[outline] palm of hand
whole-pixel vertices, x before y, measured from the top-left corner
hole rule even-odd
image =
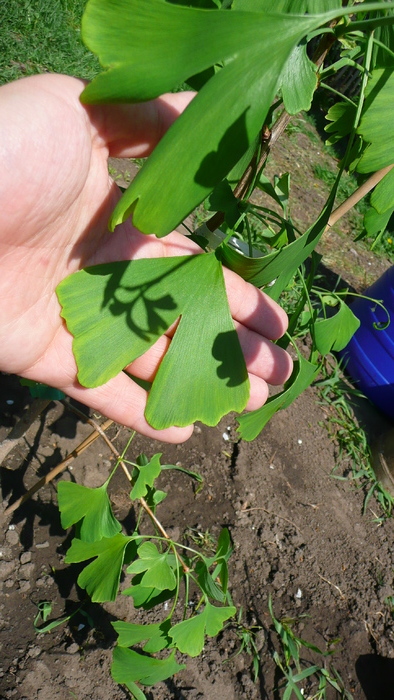
[[[55,290],[61,279],[83,266],[123,259],[195,253],[194,245],[176,233],[160,240],[140,234],[127,222],[110,235],[106,225],[120,193],[108,175],[107,155],[146,155],[189,98],[184,95],[170,96],[160,104],[160,110],[150,105],[112,108],[84,108],[78,98],[83,86],[80,81],[62,76],[38,76],[2,87],[3,98],[0,102],[0,123],[6,126],[3,152],[0,157],[7,174],[0,189],[1,232],[0,237],[0,369],[52,385],[120,422],[125,423],[146,434],[175,442],[187,439],[191,428],[173,428],[159,433],[148,426],[143,416],[146,394],[123,373],[102,387],[89,390],[81,387],[76,378],[76,367],[72,352],[72,339],[61,320]],[[265,380],[282,383],[290,371],[290,359],[260,336],[279,337],[285,328],[285,317],[278,307],[268,303],[268,331],[258,320],[247,324],[239,302],[246,289],[254,306],[262,304],[261,294],[230,273],[227,283],[230,298],[236,306],[245,339],[254,363],[261,364],[263,345],[266,368],[263,373],[256,368],[254,385],[259,387],[257,405],[266,398]],[[133,364],[133,373],[144,378],[151,378],[170,340],[164,336],[148,354]]]

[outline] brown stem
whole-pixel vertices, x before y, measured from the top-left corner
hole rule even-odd
[[[262,145],[259,159],[257,163],[255,153],[252,159],[234,190],[234,194],[238,199],[242,199],[248,190],[253,180],[254,174],[260,170],[267,159],[271,149],[281,135],[285,130],[293,115],[289,114],[284,110],[273,126],[271,132],[265,124],[262,129]],[[318,68],[321,66],[328,52],[337,39],[334,34],[323,34],[321,39],[313,55],[312,60]],[[225,214],[222,212],[216,212],[206,223],[209,230],[214,231],[222,225],[225,219]],[[329,26],[334,27],[338,20],[333,20]]]
[[[76,448],[61,462],[52,470],[33,485],[26,493],[4,510],[4,515],[8,515],[12,513],[21,505],[33,496],[36,492],[55,478],[59,474],[67,468],[69,464],[94,442],[99,436],[104,431],[114,422],[108,419],[100,427],[100,431],[95,430]]]
[[[326,229],[327,231],[343,216],[353,207],[369,192],[375,187],[394,166],[394,164],[392,164],[374,173],[345,201],[331,213]]]

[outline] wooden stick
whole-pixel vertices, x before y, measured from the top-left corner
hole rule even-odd
[[[98,430],[95,430],[60,463],[46,475],[34,484],[26,493],[4,510],[4,515],[8,515],[12,513],[21,505],[32,497],[36,492],[55,478],[59,474],[67,468],[67,466],[95,441],[101,434]],[[108,418],[100,427],[103,432],[112,425],[113,421]]]

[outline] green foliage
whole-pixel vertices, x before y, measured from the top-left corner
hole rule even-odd
[[[233,549],[227,529],[222,529],[211,556],[184,544],[179,544],[163,536],[161,525],[158,533],[141,535],[138,526],[130,536],[117,531],[110,537],[106,536],[102,523],[119,524],[114,517],[107,493],[108,483],[121,461],[134,465],[130,496],[136,509],[139,503],[134,500],[148,494],[155,505],[163,499],[164,492],[158,490],[155,483],[163,468],[173,468],[169,465],[161,466],[159,453],[150,459],[141,454],[134,463],[126,459],[125,450],[107,481],[96,490],[61,481],[58,490],[62,523],[65,528],[77,523],[79,537],[74,538],[66,556],[66,563],[87,563],[78,578],[78,584],[87,591],[93,602],[114,601],[119,591],[119,584],[124,565],[127,573],[132,576],[132,586],[121,592],[133,596],[134,606],[148,609],[169,599],[173,599],[171,610],[161,622],[150,624],[138,624],[126,621],[115,621],[113,626],[119,637],[113,654],[112,675],[114,680],[125,685],[136,700],[146,698],[138,684],[152,685],[173,675],[185,667],[177,662],[175,657],[177,650],[194,657],[202,651],[206,636],[215,636],[223,629],[224,623],[236,613],[228,591],[228,560]],[[187,601],[191,581],[199,597],[195,612],[186,618],[187,604],[182,618],[173,620],[181,590],[181,584],[185,586],[185,601]],[[173,649],[169,655],[157,659],[154,655],[167,649]],[[151,517],[151,508],[142,500],[141,505]],[[40,611],[46,619],[50,613],[50,608]],[[49,623],[53,627],[69,618]],[[156,514],[152,519],[153,524],[158,527]],[[191,478],[196,478],[196,473],[190,472]],[[161,494],[160,499],[155,499],[155,494]],[[142,645],[142,654],[136,647]],[[136,522],[141,523],[141,513]],[[143,473],[150,470],[149,476]]]
[[[80,539],[84,542],[94,542],[104,537],[109,539],[121,531],[121,525],[113,515],[107,491],[108,482],[97,488],[90,488],[71,482],[61,481],[58,487],[58,502],[61,515],[62,528],[66,529],[81,521],[79,532]]]
[[[275,93],[278,78],[292,50],[303,37],[329,17],[279,15],[211,11],[168,5],[159,0],[146,0],[143,6],[136,0],[117,0],[109,6],[104,0],[90,0],[84,17],[83,36],[89,48],[98,53],[101,63],[109,69],[94,80],[84,93],[84,100],[89,102],[121,100],[134,101],[150,99],[186,80],[191,76],[219,62],[224,62],[224,67],[207,82],[186,110],[162,139],[115,209],[111,219],[112,228],[133,213],[134,224],[144,233],[167,234],[189,214],[229,172],[252,143],[264,121]],[[155,188],[155,198],[150,197]]]
[[[221,264],[213,252],[208,255],[191,256],[112,263],[82,270],[67,278],[58,287],[57,292],[69,330],[74,336],[73,348],[79,369],[78,379],[85,386],[96,386],[109,380],[154,344],[177,318],[182,317],[168,351],[154,379],[146,411],[147,420],[158,430],[173,425],[186,426],[198,419],[209,425],[216,425],[223,415],[232,410],[242,411],[249,397],[249,384],[244,360],[228,307]]]
[[[223,607],[219,608],[207,602],[202,612],[194,616],[175,625],[169,632],[169,634],[177,648],[183,653],[187,653],[189,656],[194,657],[200,654],[203,648],[204,644],[205,635],[211,636],[216,636],[223,626],[223,623],[236,614],[236,608],[232,606]]]
[[[333,640],[327,651],[323,652],[315,645],[296,635],[293,629],[298,620],[291,618],[277,619],[273,612],[272,601],[269,597],[268,607],[273,626],[280,644],[280,653],[274,650],[273,655],[274,660],[281,672],[283,679],[280,685],[283,689],[282,700],[304,700],[306,696],[315,700],[324,700],[328,699],[327,692],[330,688],[335,690],[339,700],[353,700],[353,696],[345,687],[341,677],[332,664],[327,664],[325,657],[331,656],[335,652],[333,647],[341,640]],[[300,656],[301,649],[308,649],[312,654],[324,659],[324,663],[304,664]]]

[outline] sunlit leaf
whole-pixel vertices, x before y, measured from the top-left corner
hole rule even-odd
[[[388,224],[390,219],[394,212],[394,208],[386,210],[383,214],[379,214],[374,207],[370,207],[364,216],[364,224],[367,234],[372,237],[376,237],[379,233],[385,230]]]
[[[222,603],[225,602],[225,595],[222,589],[216,582],[213,578],[209,571],[207,566],[203,561],[199,561],[196,565],[195,570],[197,574],[197,579],[203,593],[210,598]]]
[[[114,681],[121,684],[126,684],[138,682],[144,685],[152,685],[172,676],[181,670],[185,668],[185,665],[179,665],[175,660],[175,651],[170,654],[166,659],[158,659],[144,655],[127,648],[116,646],[113,653],[113,662],[111,668],[111,674]]]
[[[388,210],[392,210],[394,207],[394,168],[390,170],[378,184],[373,191],[371,197],[371,204],[379,214],[382,214]],[[394,138],[394,131],[393,136]]]
[[[279,75],[292,49],[310,31],[326,21],[331,15],[271,15],[265,11],[257,12],[206,10],[173,5],[157,0],[112,0],[89,0],[82,26],[84,40],[107,70],[96,78],[84,91],[82,99],[89,102],[148,100],[179,85],[190,77],[219,63],[225,66],[204,84],[197,96],[165,135],[118,204],[111,218],[111,229],[132,214],[135,225],[145,233],[166,234],[188,215],[231,170],[258,134],[275,94]]]
[[[161,467],[160,463],[161,453],[159,453],[154,455],[148,463],[143,465],[139,465],[135,468],[138,470],[138,475],[135,480],[133,488],[130,494],[131,500],[145,497],[148,491],[148,487],[152,487],[155,480],[161,472]]]
[[[323,356],[332,351],[340,351],[348,344],[351,338],[360,325],[360,321],[342,300],[339,304],[339,309],[335,315],[325,319],[318,319],[314,326],[314,336],[316,347]]]
[[[325,144],[332,145],[336,143],[351,132],[355,121],[357,106],[349,102],[338,102],[331,106],[326,115],[326,120],[330,122],[324,129],[329,135]]]
[[[303,110],[309,110],[312,102],[313,95],[317,85],[316,67],[309,58],[306,51],[306,43],[296,45],[292,51],[283,69],[280,80],[280,84],[284,105],[286,110],[289,114],[293,115]]]
[[[87,565],[80,574],[77,581],[79,586],[87,591],[93,602],[112,601],[116,599],[122,567],[124,561],[126,547],[134,540],[132,536],[128,537],[122,534],[118,534],[110,538],[102,538],[99,542],[89,543],[74,538],[65,558],[65,563],[78,563],[95,557],[94,561]]]
[[[146,643],[143,650],[150,653],[157,652],[168,647],[170,640],[168,636],[168,632],[171,626],[171,620],[166,620],[160,623],[144,624],[138,624],[120,621],[112,623],[112,625],[119,636],[118,637],[117,644],[122,647],[130,647],[140,643],[146,639]]]
[[[358,172],[367,173],[375,171],[394,163],[394,124],[393,115],[394,93],[394,68],[392,66],[387,68],[374,70],[367,86],[365,106],[358,131],[366,142],[370,142],[357,167]]]
[[[110,538],[121,530],[121,526],[113,514],[107,491],[107,482],[98,488],[90,488],[71,482],[61,481],[58,485],[58,503],[61,516],[62,527],[66,529],[82,520],[79,532],[79,538],[85,542],[94,542],[99,540],[103,537]]]
[[[146,410],[146,418],[154,428],[161,429],[174,425],[185,426],[199,420],[208,425],[216,425],[222,416],[232,411],[243,411],[249,396],[249,381],[241,349],[228,306],[221,263],[214,253],[200,255],[117,262],[85,269],[63,280],[56,290],[68,328],[74,337],[73,349],[78,367],[78,378],[82,385],[92,387],[105,383],[148,349],[177,318],[181,319],[169,348],[154,379]]]
[[[143,543],[138,549],[138,559],[128,567],[127,572],[133,574],[145,572],[141,580],[140,585],[147,588],[155,588],[160,591],[165,590],[173,590],[176,585],[176,578],[174,572],[175,558],[168,552],[160,553],[154,543],[149,541]]]
[[[207,602],[202,612],[173,626],[169,632],[169,636],[173,639],[175,645],[182,653],[186,653],[190,656],[194,657],[200,654],[204,646],[205,634],[212,637],[217,635],[222,628],[225,621],[236,614],[236,608],[232,606],[220,607],[216,607]]]
[[[150,610],[157,605],[164,602],[172,597],[175,585],[173,591],[165,590],[163,591],[153,587],[149,588],[140,585],[139,581],[142,579],[142,575],[138,575],[133,578],[133,585],[122,591],[122,595],[131,596],[133,599],[134,607],[138,608],[142,607],[146,610]]]
[[[319,217],[313,226],[301,236],[294,241],[280,249],[259,258],[250,258],[241,254],[228,245],[222,245],[218,251],[226,265],[246,280],[259,287],[266,285],[275,280],[275,282],[271,287],[267,287],[264,291],[276,301],[294,275],[297,269],[313,251],[325,230],[332,208],[336,190],[334,186],[327,203]]]
[[[285,385],[284,390],[278,394],[269,398],[265,405],[261,408],[239,417],[238,420],[239,426],[238,431],[242,439],[249,441],[254,440],[268,422],[277,411],[288,407],[312,382],[315,379],[320,368],[299,355],[299,359],[295,361],[292,375]]]

